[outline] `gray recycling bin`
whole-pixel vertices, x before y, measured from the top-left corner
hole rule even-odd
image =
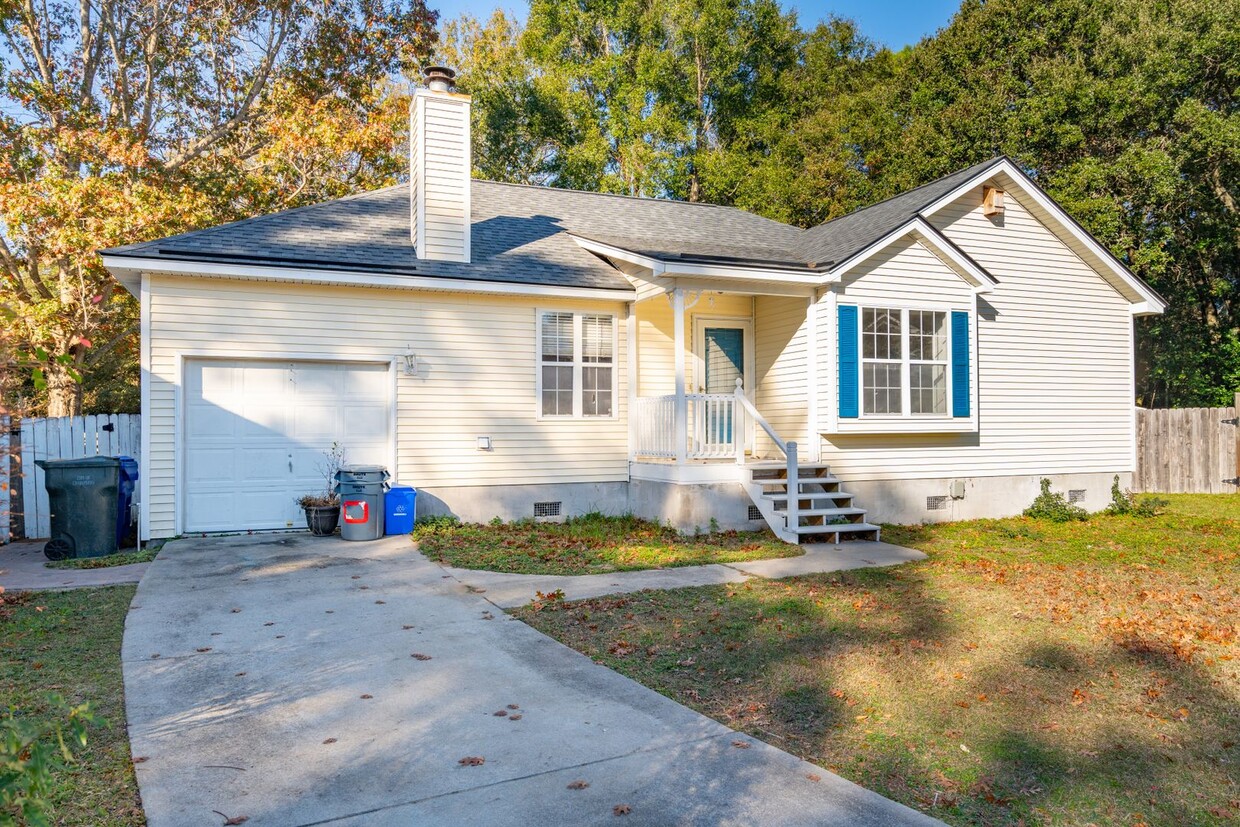
[[[36,465],[45,471],[45,485],[49,498],[51,538],[44,548],[45,555],[52,560],[104,556],[118,552],[118,500],[120,489],[121,461],[114,457],[89,457],[74,459],[36,460]]]
[[[339,470],[336,475],[336,488],[341,500],[341,536],[343,540],[362,541],[380,539],[384,534],[384,500],[389,474],[386,468],[376,465],[349,465]]]

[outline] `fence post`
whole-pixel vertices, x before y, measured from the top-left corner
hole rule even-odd
[[[799,526],[799,480],[798,451],[797,442],[786,442],[787,474],[787,487],[788,497],[786,511],[787,529],[794,533]]]
[[[1240,493],[1240,391],[1237,391],[1234,395],[1235,423],[1234,427],[1235,453],[1235,483],[1236,491]]]

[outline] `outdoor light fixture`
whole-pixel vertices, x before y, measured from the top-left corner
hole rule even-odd
[[[403,356],[404,366],[404,373],[409,376],[417,376],[418,366],[416,354],[412,353],[411,349],[407,346],[406,352]]]
[[[477,449],[481,451],[492,451],[492,441],[490,436],[479,436],[477,439]]]

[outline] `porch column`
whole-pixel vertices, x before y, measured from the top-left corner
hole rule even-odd
[[[674,434],[677,463],[687,462],[687,416],[685,338],[685,298],[683,288],[675,287],[672,294],[672,302],[674,321],[675,387],[675,401]]]
[[[815,463],[820,461],[821,439],[819,435],[818,413],[819,403],[818,370],[819,360],[818,337],[818,299],[816,290],[809,296],[806,318],[807,411],[808,424],[806,436],[806,459]]]
[[[639,338],[636,311],[636,302],[628,302],[627,306],[626,329],[626,365],[627,409],[629,444],[629,460],[636,458],[638,418],[637,407],[639,366],[638,359]]]

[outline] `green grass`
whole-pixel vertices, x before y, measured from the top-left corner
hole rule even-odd
[[[0,595],[0,698],[23,715],[38,716],[46,714],[46,693],[56,693],[72,704],[89,702],[93,713],[108,723],[90,728],[86,747],[78,751],[76,764],[56,776],[50,799],[52,824],[98,827],[127,827],[144,824],[125,725],[120,652],[124,620],[135,589],[134,585],[63,592],[39,592]]]
[[[1149,519],[1094,516],[1089,522],[1060,524],[1023,518],[884,529],[884,539],[923,549],[930,559],[901,567],[632,595],[517,610],[514,614],[573,647],[683,703],[912,807],[954,824],[1234,824],[1240,816],[1240,656],[1237,639],[1240,599],[1240,496],[1176,496],[1165,515]]]
[[[58,561],[50,561],[45,564],[46,568],[59,569],[97,569],[153,561],[159,550],[158,546],[137,551],[128,551],[101,557],[85,558],[80,558]]]
[[[421,551],[430,559],[461,568],[533,574],[571,575],[745,561],[794,556],[804,553],[797,547],[784,543],[769,532],[714,531],[695,536],[678,534],[675,530],[629,516],[615,517],[589,515],[558,523],[537,523],[530,521],[501,524],[454,524],[436,520],[418,526],[413,533]]]

